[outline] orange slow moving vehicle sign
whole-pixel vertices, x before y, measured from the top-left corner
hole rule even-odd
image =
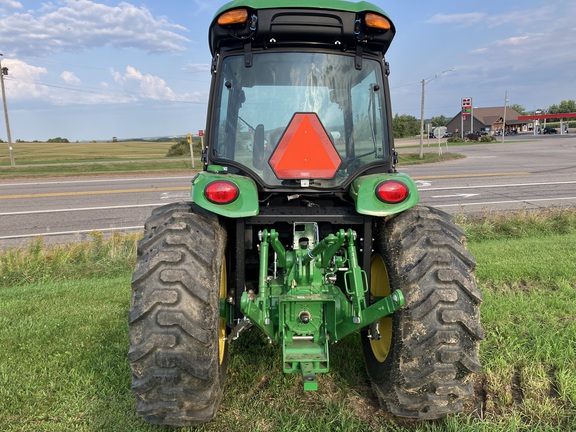
[[[270,158],[269,163],[276,176],[280,179],[333,179],[342,161],[331,140],[319,119],[316,113],[295,113],[277,146]]]

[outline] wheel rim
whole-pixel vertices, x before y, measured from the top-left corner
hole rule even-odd
[[[380,297],[387,296],[391,294],[390,284],[388,274],[385,263],[381,255],[373,254],[371,261],[370,292],[373,296]],[[381,337],[380,340],[370,339],[370,343],[374,357],[380,363],[384,362],[388,356],[392,342],[392,333],[393,321],[391,317],[385,317],[380,319],[379,325],[379,329]]]
[[[219,331],[218,335],[219,339],[219,363],[222,364],[224,360],[225,354],[226,332],[227,328],[226,323],[226,317],[220,317],[219,324]],[[219,304],[225,301],[227,292],[227,282],[226,261],[225,256],[223,259],[221,272],[220,285],[220,293],[219,297],[220,301]]]

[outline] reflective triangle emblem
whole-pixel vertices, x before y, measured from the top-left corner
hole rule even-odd
[[[276,176],[280,179],[333,179],[342,161],[331,140],[319,119],[316,113],[295,113],[273,153],[270,158],[269,163]]]

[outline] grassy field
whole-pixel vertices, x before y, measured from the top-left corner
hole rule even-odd
[[[467,413],[434,422],[418,422],[395,418],[378,409],[365,372],[357,334],[331,347],[331,372],[319,377],[319,392],[302,393],[300,376],[282,374],[280,348],[268,344],[257,331],[250,331],[233,344],[225,394],[217,419],[205,425],[182,430],[212,431],[233,430],[260,431],[557,431],[576,430],[576,280],[574,265],[576,258],[576,209],[500,216],[487,216],[471,220],[461,216],[459,222],[469,234],[469,247],[478,260],[477,274],[484,298],[481,315],[487,338],[481,344],[482,373],[475,378],[476,400]],[[128,347],[127,320],[136,237],[113,236],[108,242],[95,232],[91,243],[47,249],[37,240],[27,248],[0,253],[0,429],[4,431],[167,431],[173,429],[149,425],[135,417],[127,354]]]
[[[0,178],[11,178],[69,176],[109,174],[163,172],[176,172],[180,171],[189,172],[199,170],[202,165],[200,161],[200,152],[195,150],[194,169],[189,156],[173,158],[165,156],[174,142],[134,142],[61,143],[14,143],[16,166],[10,166],[8,152],[0,150]],[[441,157],[434,153],[427,153],[423,159],[414,154],[399,154],[399,165],[405,165],[435,162],[456,159],[463,156],[446,152]],[[0,149],[8,144],[0,143]]]
[[[192,163],[190,157],[176,158],[167,158],[166,154],[174,142],[147,142],[136,141],[130,142],[62,143],[14,143],[16,166],[10,166],[7,152],[0,152],[0,178],[8,178],[68,176],[110,174],[159,172],[166,171],[192,171]],[[200,168],[199,154],[195,154],[195,167]]]
[[[37,164],[70,163],[104,161],[117,161],[151,159],[162,159],[174,142],[153,142],[132,141],[128,142],[94,142],[72,143],[47,143],[43,142],[27,143],[13,143],[16,164]],[[3,151],[0,154],[0,165],[9,165],[8,153]],[[4,142],[1,146],[8,146]]]

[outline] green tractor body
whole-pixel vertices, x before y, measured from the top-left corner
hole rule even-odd
[[[474,258],[465,250],[463,233],[446,213],[418,205],[417,186],[409,176],[397,172],[385,54],[395,34],[394,25],[382,10],[366,2],[283,0],[242,0],[227,4],[218,11],[210,27],[209,39],[212,56],[212,81],[203,154],[204,170],[193,179],[192,201],[158,208],[146,223],[134,274],[130,321],[130,360],[138,412],[149,422],[184,426],[208,421],[215,416],[223,391],[229,344],[253,325],[263,331],[270,341],[283,346],[283,372],[302,374],[304,390],[318,389],[317,374],[329,371],[329,345],[354,332],[361,332],[366,368],[382,407],[400,416],[433,419],[461,411],[473,394],[470,373],[479,371],[478,346],[483,333],[479,321],[480,296],[474,280]]]

